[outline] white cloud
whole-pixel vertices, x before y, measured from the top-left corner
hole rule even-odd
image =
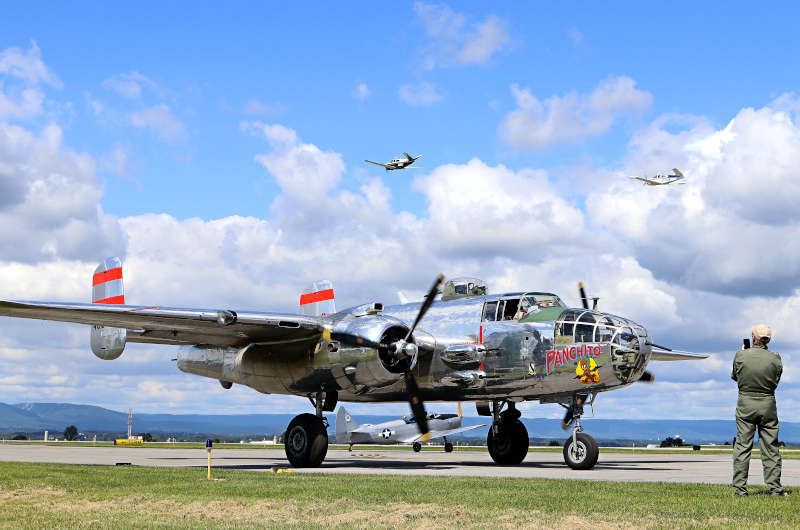
[[[566,249],[575,244],[584,230],[582,213],[565,201],[548,182],[546,172],[526,170],[515,172],[501,166],[491,168],[476,158],[465,165],[450,164],[437,167],[431,174],[416,181],[415,187],[424,193],[429,201],[431,242],[447,252],[456,252],[460,255],[474,255],[493,256],[499,255],[532,256],[538,253],[535,249],[556,246]]]
[[[21,127],[0,123],[0,192],[0,227],[0,260],[26,262],[59,259],[78,259],[88,256],[99,260],[110,252],[124,252],[124,238],[115,217],[103,213],[98,203],[103,191],[103,185],[95,174],[95,163],[87,154],[78,154],[62,146],[62,130],[54,124],[47,126],[39,137]]]
[[[429,105],[437,102],[441,100],[443,96],[437,91],[435,86],[431,83],[424,81],[417,84],[407,84],[400,87],[398,92],[400,100],[412,106]]]
[[[14,47],[9,47],[0,52],[0,74],[7,74],[24,80],[27,84],[35,86],[42,84],[47,84],[57,88],[61,87],[62,83],[53,71],[48,67],[44,63],[41,59],[41,51],[35,41],[31,41],[31,47],[27,52],[23,52],[20,48]]]
[[[588,136],[595,136],[608,131],[617,119],[622,116],[638,114],[648,109],[652,102],[652,96],[649,92],[636,89],[634,80],[626,76],[612,76],[599,83],[594,91],[586,96],[571,92],[562,97],[555,95],[541,101],[534,96],[529,88],[521,88],[516,84],[510,86],[519,107],[507,114],[499,128],[499,134],[506,143],[520,150],[540,150],[577,141]]]
[[[106,79],[101,83],[101,87],[107,89],[112,90],[122,96],[131,99],[140,99],[143,87],[153,90],[160,95],[160,91],[156,83],[149,78],[136,71],[126,74],[119,74]]]
[[[41,51],[34,41],[27,53],[15,47],[10,47],[0,52],[0,118],[7,117],[26,119],[42,114],[45,97],[40,87],[43,83],[60,89],[62,83],[52,71],[41,59]]]
[[[165,104],[160,104],[140,111],[134,112],[130,117],[130,122],[132,126],[141,129],[148,129],[162,141],[175,142],[184,140],[186,136],[185,125],[173,115],[169,107]]]
[[[364,101],[369,98],[370,94],[371,94],[369,89],[366,83],[362,82],[357,82],[355,87],[352,92],[352,96],[357,99]]]
[[[444,4],[435,5],[416,1],[414,8],[416,16],[423,24],[432,42],[429,48],[425,51],[423,61],[427,69],[432,69],[437,65],[461,64],[462,65],[477,64],[486,65],[494,54],[509,48],[512,42],[507,30],[508,22],[490,14],[484,22],[471,23],[468,16],[462,13],[457,13]]]

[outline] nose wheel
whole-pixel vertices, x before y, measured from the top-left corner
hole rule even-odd
[[[565,462],[571,469],[580,470],[592,469],[598,460],[599,454],[599,448],[594,438],[584,432],[580,422],[580,418],[584,411],[584,405],[587,401],[587,396],[574,395],[568,405],[564,405],[567,411],[561,426],[566,430],[574,422],[572,429],[572,436],[565,441],[563,452]],[[589,403],[593,402],[594,395]]]

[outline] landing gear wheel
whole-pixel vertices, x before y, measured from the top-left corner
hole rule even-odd
[[[291,465],[298,468],[317,467],[322,463],[326,455],[328,447],[328,439],[326,429],[321,419],[312,414],[302,414],[295,417],[287,428],[285,439],[285,453]]]
[[[501,427],[499,434],[494,434],[494,429],[490,428],[487,439],[487,444],[490,455],[495,462],[502,465],[517,465],[521,463],[527,455],[529,444],[529,438],[527,430],[522,422],[518,420],[506,421],[500,423]]]
[[[597,461],[599,456],[599,449],[595,440],[587,434],[583,433],[578,433],[576,437],[576,443],[573,445],[573,438],[569,437],[565,442],[563,452],[565,463],[571,468],[577,470],[587,470],[593,468]]]
[[[453,444],[448,442],[444,444],[444,449],[446,453],[449,453],[453,451]]]
[[[412,446],[414,451],[416,452],[420,452],[421,450],[421,444],[418,442],[414,442]]]

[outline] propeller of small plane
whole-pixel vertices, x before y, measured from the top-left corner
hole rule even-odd
[[[341,343],[376,349],[383,348],[388,350],[404,363],[404,378],[410,406],[418,427],[422,435],[422,441],[428,441],[429,435],[427,416],[417,383],[411,371],[412,359],[417,350],[416,345],[408,342],[417,326],[430,308],[444,281],[444,276],[439,274],[425,298],[414,322],[404,339],[391,343],[380,343],[366,339],[357,335],[338,332],[326,332],[326,339],[337,341]]]

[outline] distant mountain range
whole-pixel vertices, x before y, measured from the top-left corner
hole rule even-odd
[[[62,432],[67,426],[74,425],[82,432],[107,433],[127,433],[127,414],[96,406],[53,403],[0,404],[0,432],[10,433],[19,432],[33,433],[48,430],[53,434]],[[156,414],[136,413],[133,417],[133,432],[138,433],[145,432],[169,435],[194,434],[269,436],[282,434],[295,414],[203,415],[199,414]],[[735,420],[676,420],[660,419],[646,420],[584,419],[582,423],[587,433],[599,440],[616,440],[655,441],[678,435],[689,443],[722,443],[732,440],[736,433]],[[532,439],[563,439],[568,435],[561,429],[559,420],[522,419]],[[781,422],[780,440],[794,444],[800,442],[800,423]],[[360,423],[380,423],[398,418],[394,416],[371,415],[353,416]],[[489,423],[490,418],[464,417],[463,426]],[[485,438],[488,427],[467,432],[469,438]],[[327,414],[332,430],[336,416]]]

